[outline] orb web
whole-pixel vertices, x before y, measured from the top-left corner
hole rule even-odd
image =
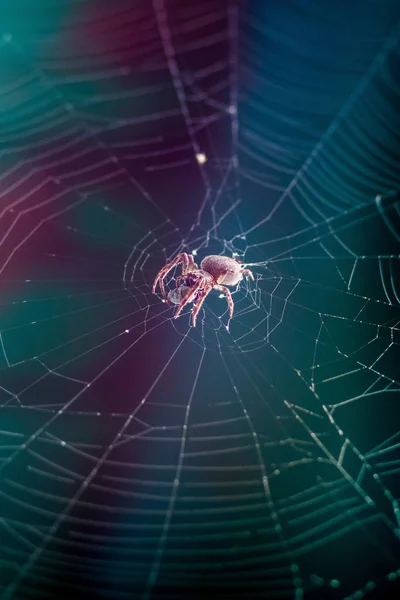
[[[1,300],[0,331],[0,461],[1,598],[60,597],[60,593],[84,593],[86,597],[132,598],[185,597],[217,589],[233,598],[360,598],[394,589],[399,575],[399,338],[400,304],[399,87],[399,8],[395,2],[353,2],[351,20],[346,6],[292,0],[258,7],[239,2],[205,2],[196,6],[175,1],[155,0],[151,3],[94,4],[49,2],[23,23],[6,13],[0,51],[1,86],[0,265]],[[237,257],[256,276],[231,289],[235,307],[231,321],[225,297],[215,290],[206,299],[193,329],[190,304],[176,321],[173,310],[150,290],[156,273],[179,252],[191,253],[198,264],[209,253]],[[167,292],[174,298],[179,266],[166,277]]]

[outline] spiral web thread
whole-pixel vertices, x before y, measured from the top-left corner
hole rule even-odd
[[[94,15],[85,3],[74,3],[55,33],[38,21],[3,34],[0,57],[2,71],[0,208],[2,309],[0,327],[1,362],[0,505],[2,552],[1,599],[56,596],[55,579],[68,590],[118,597],[157,598],[209,587],[254,597],[360,598],[395,584],[399,574],[399,322],[400,284],[399,109],[399,10],[393,4],[354,3],[356,29],[344,10],[325,2],[288,2],[268,11],[238,3],[206,2],[196,6],[158,0],[140,7],[105,5]],[[190,326],[190,305],[176,322],[171,309],[150,291],[154,276],[178,252],[192,252],[197,260],[214,253],[238,257],[254,272],[255,282],[244,280],[232,291],[236,312],[229,323],[226,301],[213,291],[203,306],[195,329]],[[172,290],[180,269],[169,273],[165,284]]]

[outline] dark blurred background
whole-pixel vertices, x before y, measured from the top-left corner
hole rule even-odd
[[[285,0],[277,2],[150,0],[87,1],[83,0],[0,0],[0,597],[5,599],[86,598],[240,598],[347,599],[396,597],[400,572],[399,523],[400,423],[399,401],[400,95],[400,5],[397,1]],[[179,320],[151,287],[157,272],[179,252],[193,253],[197,262],[211,253],[237,257],[249,265],[256,278],[232,289],[236,312],[229,323],[226,302],[214,291],[205,301],[195,329],[190,324],[190,305]],[[165,283],[172,290],[179,268],[170,272]]]

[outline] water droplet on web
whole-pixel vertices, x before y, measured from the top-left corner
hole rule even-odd
[[[207,160],[207,157],[205,153],[200,153],[196,154],[196,159],[199,164],[205,164]]]

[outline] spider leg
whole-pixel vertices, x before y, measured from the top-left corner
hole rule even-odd
[[[233,315],[234,309],[234,304],[230,290],[226,287],[222,285],[216,285],[215,284],[214,289],[221,291],[225,293],[227,302],[229,307],[229,317],[231,320]]]
[[[247,275],[248,276],[254,281],[254,276],[251,270],[249,269],[244,269],[241,271],[243,275]]]
[[[205,282],[203,277],[201,277],[191,289],[184,297],[180,303],[174,316],[175,319],[179,316],[186,304],[190,302],[194,299],[196,295],[199,290],[204,287]]]
[[[192,324],[194,328],[196,325],[197,316],[203,303],[205,299],[212,289],[216,287],[211,284],[207,284],[201,291],[201,295],[200,296],[196,302],[192,311]]]
[[[164,299],[169,306],[173,306],[169,299],[165,289],[164,282],[164,277],[166,276],[166,272],[165,275],[160,278],[159,281],[159,282],[161,293]]]
[[[193,256],[191,253],[190,255],[186,254],[187,260],[188,261],[186,266],[187,267],[182,269],[182,274],[186,274],[191,270],[198,270],[199,268],[195,262],[194,261]]]
[[[183,263],[182,271],[186,270],[190,260],[186,253],[180,253],[170,262],[165,265],[159,272],[156,277],[154,281],[152,289],[152,293],[155,293],[158,282],[164,299],[168,302],[168,300],[163,282],[166,276],[171,269],[178,264]]]

